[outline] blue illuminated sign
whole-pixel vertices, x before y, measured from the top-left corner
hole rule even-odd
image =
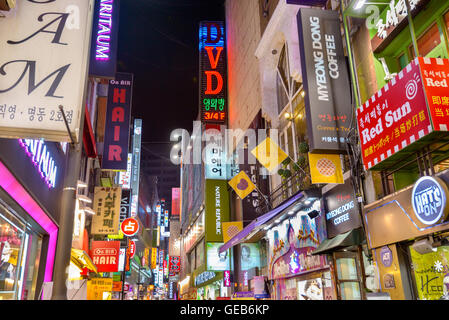
[[[420,178],[415,185],[412,192],[412,204],[415,214],[419,221],[426,225],[432,225],[440,221],[444,220],[448,213],[447,196],[448,189],[444,182],[440,179],[435,177],[426,176]]]

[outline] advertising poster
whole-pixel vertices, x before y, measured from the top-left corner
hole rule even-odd
[[[438,300],[444,296],[448,298],[449,290],[449,246],[442,246],[438,247],[437,251],[425,254],[420,254],[411,247],[409,247],[413,266],[412,271],[414,275],[419,300]]]
[[[111,300],[111,295],[113,288],[113,279],[111,278],[93,278],[95,279],[88,280],[87,283],[87,300]]]
[[[94,192],[93,208],[96,213],[92,218],[91,230],[91,234],[102,235],[118,234],[120,217],[121,199],[121,188],[117,187],[95,187]]]
[[[259,243],[243,243],[245,244],[241,244],[241,270],[248,270],[252,268],[259,267],[260,267],[260,247]]]
[[[216,271],[224,271],[230,269],[230,254],[229,250],[219,254],[219,247],[224,243],[212,243],[208,242],[206,244],[207,266],[207,270]]]
[[[71,142],[59,105],[62,105],[66,116],[71,135],[77,143],[80,139],[79,132],[82,108],[86,107],[83,95],[88,63],[89,41],[91,33],[93,0],[60,0],[56,1],[15,1],[16,5],[6,17],[0,19],[0,45],[1,49],[0,66],[0,137],[14,138],[43,138],[50,141]]]
[[[316,279],[311,279],[303,281],[298,281],[297,284],[298,300],[324,300],[323,293],[323,287],[321,278],[314,278]]]

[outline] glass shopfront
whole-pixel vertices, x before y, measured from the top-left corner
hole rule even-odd
[[[433,252],[422,254],[418,253],[412,246],[409,246],[409,251],[411,259],[412,270],[411,270],[417,299],[422,300],[432,300],[449,299],[449,245],[445,245],[434,249]]]
[[[42,243],[42,236],[30,229],[30,226],[17,216],[6,206],[0,203],[0,300],[32,300],[38,295],[36,288]]]

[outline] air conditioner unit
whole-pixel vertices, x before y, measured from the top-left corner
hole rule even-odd
[[[423,239],[421,240],[417,240],[412,246],[412,248],[416,251],[421,254],[425,254],[433,252],[437,251],[436,250],[436,248],[433,248],[433,240],[430,236],[430,238]]]
[[[4,11],[8,11],[16,6],[16,1],[14,0],[0,0],[0,10]]]

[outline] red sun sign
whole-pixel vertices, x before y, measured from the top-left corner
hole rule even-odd
[[[128,218],[124,220],[121,225],[121,230],[123,234],[129,237],[133,236],[134,235],[138,232],[139,229],[139,225],[137,220],[133,218]]]

